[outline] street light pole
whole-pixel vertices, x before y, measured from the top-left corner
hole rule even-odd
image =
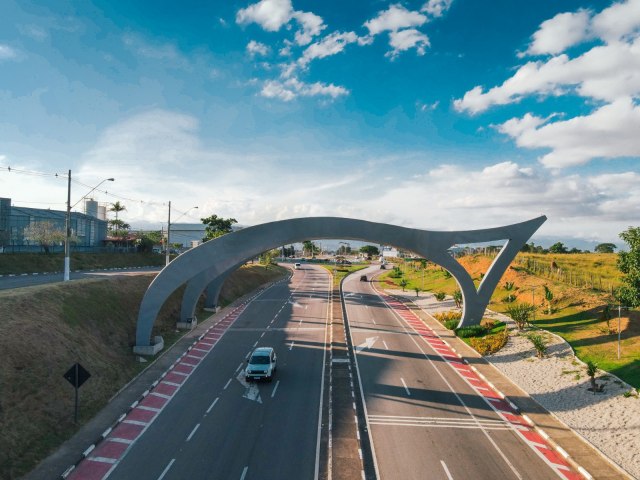
[[[71,169],[68,172],[67,208],[65,220],[65,247],[64,270],[64,274],[63,281],[70,281],[70,251],[71,229],[71,209],[95,190],[106,181],[116,181],[112,178],[104,179],[94,187],[77,202],[73,205],[70,204],[71,196]]]
[[[166,266],[168,266],[170,262],[170,236],[171,214],[171,201],[169,201],[168,204],[168,215],[167,236],[167,242],[165,250],[166,252]]]

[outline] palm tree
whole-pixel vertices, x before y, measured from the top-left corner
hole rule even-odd
[[[112,203],[110,208],[109,209],[110,212],[115,212],[116,216],[115,220],[111,222],[112,230],[114,230],[114,235],[118,235],[117,230],[118,232],[117,228],[120,224],[118,221],[118,213],[123,211],[127,209],[123,204],[121,204],[119,200],[115,203]]]
[[[549,288],[545,285],[544,286],[545,295],[545,299],[547,302],[548,312],[547,310],[548,315],[552,315],[552,306],[553,294]]]

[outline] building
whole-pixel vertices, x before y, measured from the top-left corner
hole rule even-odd
[[[205,230],[206,226],[202,223],[172,223],[170,230],[170,241],[172,245],[179,244],[186,249],[199,245],[206,234]]]
[[[50,222],[56,230],[65,232],[66,211],[12,206],[11,199],[0,197],[0,252],[37,252],[42,250],[42,245],[25,239],[24,230],[27,226],[40,222]],[[70,219],[71,234],[74,241],[71,245],[72,251],[97,251],[103,248],[104,241],[107,236],[107,220],[98,218],[99,210],[95,209],[95,216],[77,212],[71,212]],[[51,252],[64,252],[64,241],[49,246]]]

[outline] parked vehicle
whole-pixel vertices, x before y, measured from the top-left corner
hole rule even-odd
[[[367,282],[368,280],[367,276],[366,275],[362,275],[360,278],[360,282],[361,281]]]

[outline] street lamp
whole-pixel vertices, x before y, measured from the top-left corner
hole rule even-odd
[[[166,267],[170,262],[170,237],[171,215],[171,200],[168,203],[168,216],[167,233],[166,256]],[[198,208],[198,206],[194,206],[185,211],[181,216],[176,219],[176,221],[180,219],[190,211]]]
[[[70,248],[71,226],[71,209],[95,190],[106,181],[115,181],[115,178],[108,178],[103,180],[82,197],[73,205],[70,204],[71,198],[71,170],[68,171],[68,185],[67,208],[65,222],[66,231],[65,240],[64,276],[63,281],[70,281]]]

